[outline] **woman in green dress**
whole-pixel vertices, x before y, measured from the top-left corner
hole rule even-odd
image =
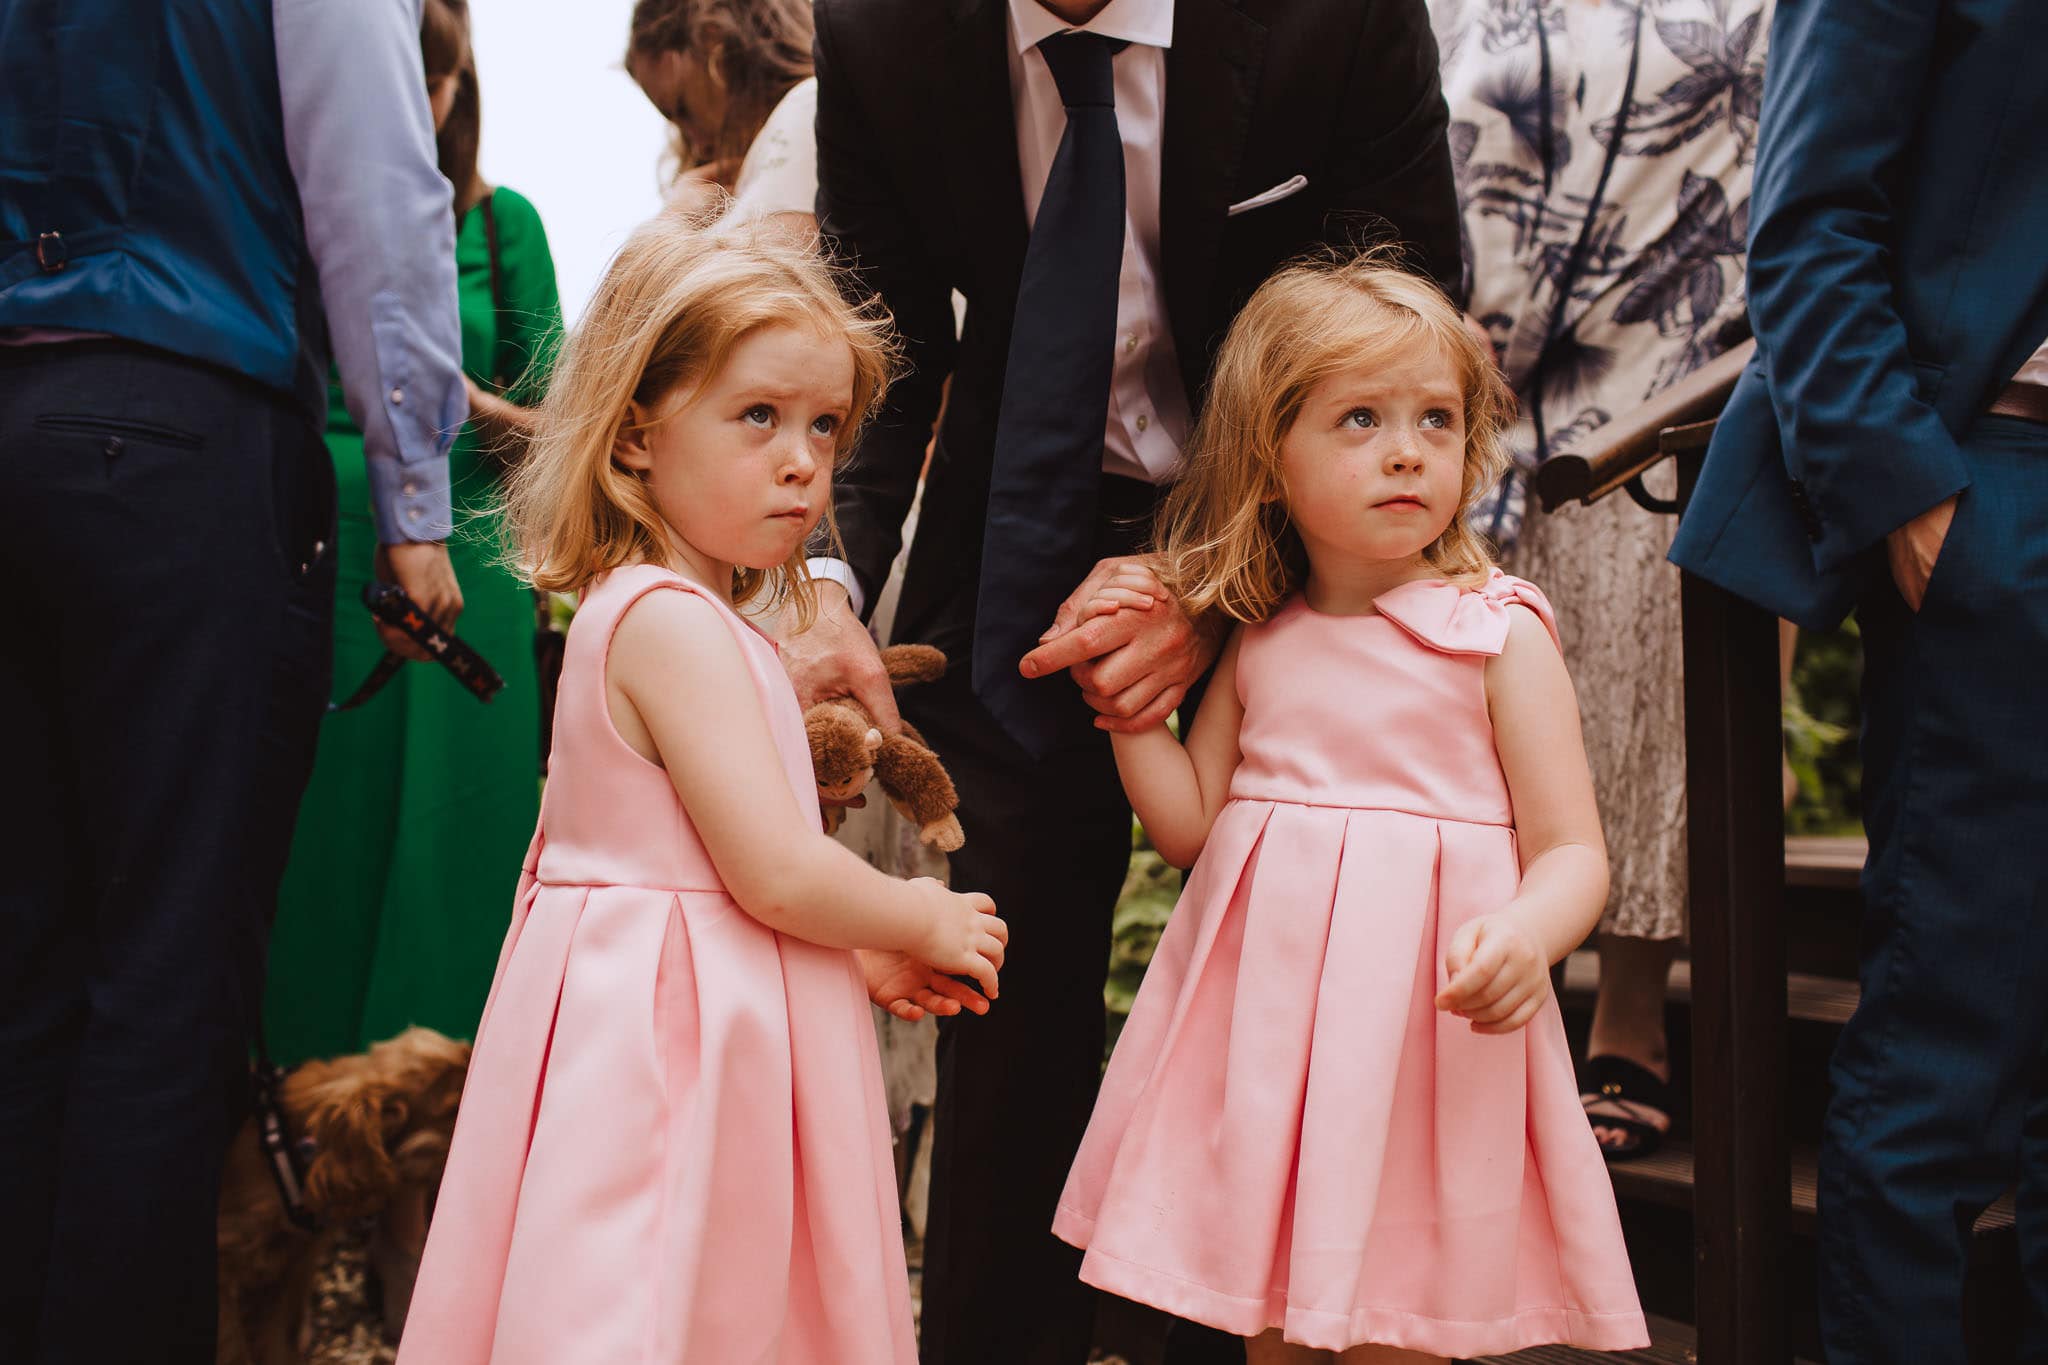
[[[426,0],[421,45],[439,138],[441,169],[454,186],[464,369],[470,378],[472,417],[450,454],[456,530],[448,545],[466,603],[457,629],[506,679],[502,693],[483,706],[439,666],[410,664],[361,708],[329,715],[302,810],[273,935],[266,1006],[267,1040],[280,1063],[353,1052],[418,1023],[464,1039],[472,1035],[494,972],[513,890],[506,869],[517,868],[537,818],[540,703],[535,664],[536,615],[533,594],[497,562],[496,479],[505,458],[516,458],[561,317],[556,279],[542,226],[532,203],[508,189],[486,187],[477,175],[478,91],[461,0]],[[373,547],[362,440],[335,387],[331,391],[327,441],[336,470],[340,509],[335,664],[336,695],[346,694],[373,668],[384,651],[359,595],[371,575]]]

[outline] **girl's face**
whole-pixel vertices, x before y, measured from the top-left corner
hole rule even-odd
[[[726,114],[727,94],[721,74],[696,51],[677,51],[672,49],[654,53],[631,53],[625,67],[648,99],[699,152],[711,146]]]
[[[1417,560],[1458,515],[1465,455],[1464,394],[1457,370],[1440,348],[1431,348],[1395,364],[1342,370],[1313,387],[1279,449],[1286,508],[1313,562],[1327,572],[1338,567]]]
[[[678,391],[651,413],[632,402],[613,451],[618,463],[643,475],[660,514],[674,533],[677,553],[708,585],[721,585],[733,567],[769,569],[788,561],[823,516],[830,499],[832,465],[841,427],[850,419],[855,371],[852,350],[844,340],[794,326],[773,323],[748,334],[734,347],[723,368],[694,390]]]

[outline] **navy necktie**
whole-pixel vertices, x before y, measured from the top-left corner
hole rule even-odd
[[[1066,110],[1067,124],[1047,178],[1022,268],[995,440],[973,649],[973,685],[986,708],[1029,753],[1042,757],[1080,717],[1079,698],[1069,677],[1024,680],[1016,667],[1093,564],[1126,211],[1123,154],[1114,106],[1112,55],[1125,44],[1093,34],[1067,31],[1039,43]]]

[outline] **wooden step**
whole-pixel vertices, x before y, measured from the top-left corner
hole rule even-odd
[[[1861,837],[1817,836],[1788,836],[1785,841],[1786,883],[1790,885],[1853,891],[1857,889],[1862,869],[1868,853],[1867,841]]]
[[[1787,981],[1789,1018],[1838,1026],[1846,1022],[1854,1012],[1861,994],[1856,982],[1835,977],[1791,972]],[[1589,1006],[1596,993],[1599,969],[1596,951],[1582,948],[1565,960],[1564,985],[1565,1003]],[[1691,964],[1686,959],[1672,963],[1666,997],[1671,1002],[1689,1005],[1692,997]]]
[[[1696,1365],[1695,1334],[1691,1326],[1652,1315],[1647,1318],[1652,1343],[1648,1348],[1622,1352],[1603,1352],[1563,1346],[1542,1346],[1507,1355],[1480,1358],[1463,1365]]]
[[[1694,1189],[1694,1154],[1690,1143],[1672,1140],[1647,1157],[1609,1164],[1617,1197],[1639,1199],[1675,1208],[1691,1209]],[[1791,1230],[1798,1235],[1811,1236],[1815,1230],[1817,1203],[1817,1153],[1809,1147],[1793,1147],[1790,1176]],[[1978,1239],[2010,1235],[2014,1224],[2014,1197],[2009,1191],[1980,1215],[1973,1232]]]

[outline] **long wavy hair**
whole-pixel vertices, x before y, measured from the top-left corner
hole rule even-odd
[[[613,258],[580,324],[567,338],[537,417],[529,457],[510,471],[504,496],[509,558],[514,571],[542,591],[577,592],[614,567],[666,560],[671,534],[640,475],[613,459],[630,401],[657,412],[719,371],[737,344],[761,327],[790,324],[846,341],[854,360],[852,411],[836,433],[835,460],[843,460],[887,389],[898,352],[890,322],[876,301],[853,303],[813,242],[794,241],[786,230],[747,224],[715,226],[708,218],[669,211],[639,228]],[[776,606],[793,599],[803,626],[814,619],[817,599],[805,564],[811,549],[799,545],[788,561],[771,569],[736,568],[730,599]],[[825,535],[836,544],[837,534],[828,507]]]
[[[696,52],[725,88],[726,103],[723,118],[706,146],[693,145],[680,127],[675,128],[672,153],[678,173],[715,161],[742,159],[774,109],[791,88],[812,75],[813,18],[811,0],[636,0],[631,17],[627,57],[653,57],[665,52]]]
[[[1432,282],[1391,265],[1384,250],[1352,255],[1333,254],[1288,264],[1265,282],[1241,310],[1219,351],[1203,409],[1188,443],[1184,472],[1165,501],[1156,538],[1166,580],[1192,615],[1220,612],[1244,623],[1264,620],[1307,581],[1308,556],[1287,512],[1280,449],[1314,387],[1345,368],[1380,365],[1434,346],[1452,361],[1464,396],[1466,444],[1459,510],[1441,536],[1424,551],[1424,560],[1448,581],[1477,582],[1493,565],[1489,546],[1467,523],[1466,512],[1509,465],[1507,436],[1514,414],[1513,398],[1486,349],[1467,331],[1455,306]]]

